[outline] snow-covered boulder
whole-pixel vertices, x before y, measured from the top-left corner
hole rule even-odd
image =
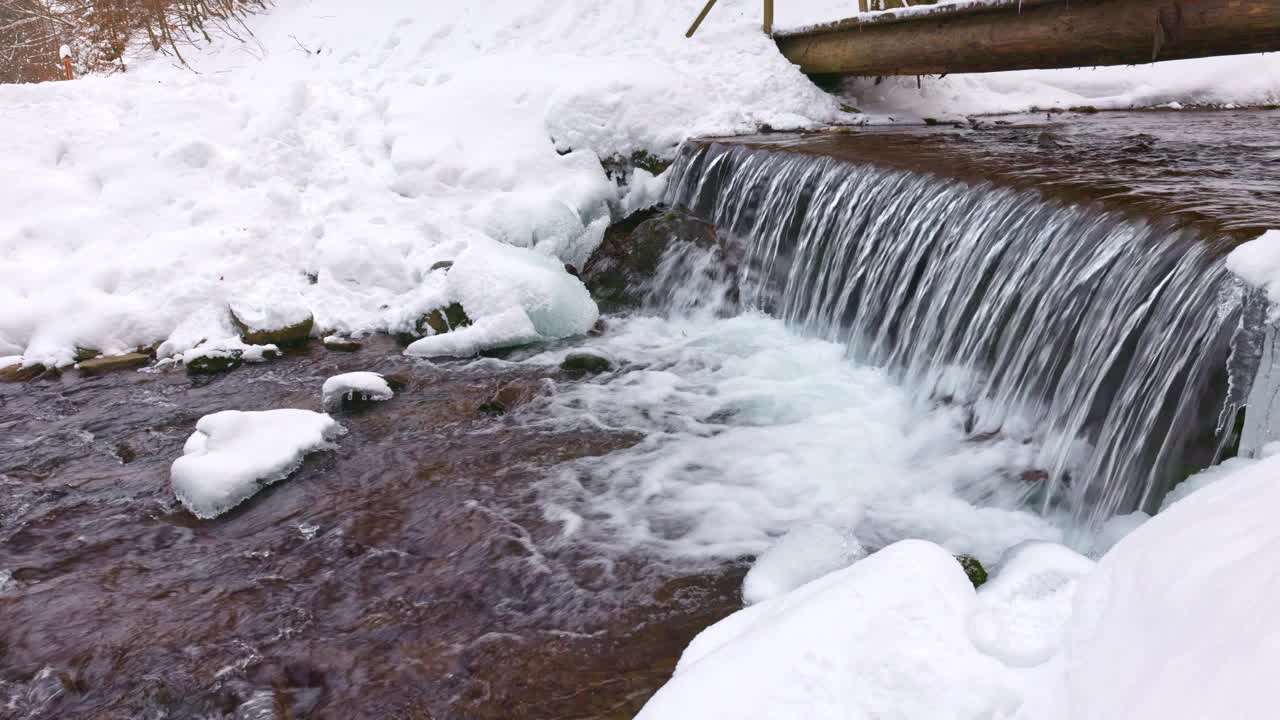
[[[308,453],[333,447],[331,442],[346,431],[328,415],[300,409],[278,409],[269,411],[249,412],[229,410],[206,415],[197,422],[196,430],[185,443],[182,456],[171,466],[171,484],[176,497],[198,518],[209,519],[224,513],[250,497],[263,487],[283,479],[297,468]]]
[[[421,338],[408,346],[406,354],[419,357],[470,356],[486,349],[513,346],[587,333],[598,319],[598,309],[581,280],[567,272],[562,261],[535,251],[506,245],[485,239],[476,239],[457,257],[446,276],[445,291],[450,300],[464,307],[471,324]]]
[[[384,376],[373,372],[359,371],[337,375],[326,379],[322,387],[322,402],[325,409],[331,412],[341,409],[345,404],[375,402],[390,400],[394,395],[394,391]]]
[[[791,529],[755,560],[743,583],[743,601],[749,605],[778,597],[828,573],[848,566],[865,555],[864,549],[850,533],[841,531],[825,524],[815,523]]]
[[[266,303],[233,302],[229,309],[232,322],[240,334],[241,341],[249,345],[264,345],[291,346],[305,343],[309,337],[314,324],[314,317],[310,310],[297,302]]]
[[[785,595],[747,607],[700,633],[684,653],[673,677],[643,708],[638,720],[774,720],[799,717],[805,720],[983,718],[1008,716],[1020,698],[1000,663],[976,650],[965,632],[965,620],[976,604],[976,591],[952,555],[938,545],[911,539],[897,543],[845,569],[830,573]]]

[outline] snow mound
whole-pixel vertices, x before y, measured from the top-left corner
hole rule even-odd
[[[1272,457],[1237,471],[1175,503],[1130,534],[1100,561],[1096,570],[1081,582],[1067,637],[1067,690],[1074,720],[1115,717],[1118,709],[1134,720],[1202,720],[1206,718],[1273,718],[1278,697],[1274,668],[1280,667],[1280,627],[1274,610],[1280,599],[1280,573],[1276,573],[1276,560],[1280,555],[1280,482],[1280,458]]]
[[[230,410],[203,416],[184,446],[183,456],[175,460],[171,468],[171,482],[176,497],[198,518],[211,519],[229,510],[255,494],[262,487],[283,479],[296,469],[308,453],[333,447],[331,442],[346,431],[328,415],[300,409],[278,409],[268,411],[250,412]]]
[[[1126,536],[1150,518],[1149,514],[1143,511],[1134,511],[1136,512],[1111,517],[1104,522],[1095,535],[1090,546],[1090,554],[1094,557],[1101,557]]]
[[[599,317],[598,309],[581,280],[567,272],[562,261],[531,250],[502,244],[491,240],[476,239],[454,262],[447,274],[445,292],[450,300],[461,304],[472,321],[470,326],[420,339],[406,349],[406,354],[419,357],[468,356],[489,348],[506,347],[544,340],[562,338],[588,332]]]
[[[322,387],[322,406],[329,412],[341,407],[343,400],[352,400],[358,397],[367,401],[384,401],[392,398],[395,394],[387,381],[382,375],[373,372],[361,371],[341,374],[326,379]]]
[[[887,718],[984,718],[1006,716],[1017,706],[1018,697],[999,663],[975,650],[965,632],[963,623],[976,604],[975,590],[951,554],[933,543],[911,540],[897,543],[847,568],[827,575],[788,594],[749,607],[704,630],[690,645],[670,682],[651,699],[638,716],[638,720],[707,720],[718,718],[741,720]]]
[[[1094,562],[1062,545],[1033,541],[1011,548],[996,577],[980,589],[978,607],[969,618],[969,634],[976,648],[1012,667],[1031,667],[1044,663],[1057,653],[1061,646],[1064,626],[1071,613],[1073,598],[1079,580],[1093,569]]]
[[[852,534],[840,531],[826,524],[815,523],[796,528],[788,532],[757,558],[744,580],[743,597],[745,604],[754,604],[780,596],[828,573],[848,566],[865,555],[865,551]]]

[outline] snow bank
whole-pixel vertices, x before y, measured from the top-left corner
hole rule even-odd
[[[205,519],[217,517],[255,494],[262,487],[284,479],[297,468],[307,453],[332,447],[331,442],[346,431],[328,415],[300,409],[278,409],[258,412],[224,411],[202,417],[184,447],[183,456],[174,461],[171,470],[171,483],[176,496],[195,516]]]
[[[749,605],[778,597],[828,573],[848,566],[865,555],[865,551],[851,533],[840,531],[826,524],[813,523],[790,530],[772,546],[757,558],[744,579],[743,588],[743,600]]]
[[[733,718],[739,720],[886,718],[987,718],[1009,713],[1018,706],[1017,694],[999,663],[976,650],[965,633],[964,622],[976,603],[975,592],[956,560],[944,549],[924,541],[904,541],[891,546],[846,569],[831,573],[786,595],[748,607],[700,633],[683,656],[672,679],[644,707],[637,720]]]
[[[395,394],[387,381],[382,375],[373,372],[359,371],[336,375],[326,379],[322,386],[322,403],[324,408],[331,412],[341,407],[343,400],[352,400],[358,397],[368,401],[384,401],[392,398]]]
[[[1280,555],[1280,458],[1272,457],[1247,467],[1176,502],[1121,541],[1082,582],[1068,633],[1067,686],[1074,720],[1111,717],[1122,707],[1125,717],[1140,720],[1201,720],[1205,718],[1261,719],[1274,717],[1280,695],[1273,674],[1280,665],[1280,626],[1274,609],[1280,600],[1280,573],[1276,573],[1276,560]]]
[[[458,258],[474,241],[492,238],[580,266],[613,217],[660,194],[660,180],[642,174],[635,194],[606,177],[600,160],[644,151],[667,157],[689,136],[809,126],[838,118],[838,104],[785,61],[759,29],[760,6],[746,0],[722,0],[694,40],[683,37],[701,2],[571,0],[525,6],[509,3],[434,3],[429,14],[414,0],[354,4],[343,0],[283,0],[249,21],[254,40],[186,54],[198,75],[158,57],[131,63],[129,73],[68,83],[0,87],[0,154],[10,175],[24,179],[0,199],[0,355],[24,355],[29,363],[70,364],[76,345],[115,354],[165,340],[167,355],[182,354],[202,339],[226,337],[225,307],[251,305],[265,287],[314,316],[317,334],[407,330],[421,314],[448,303],[445,273],[429,271],[434,262]]]
[[[473,355],[485,349],[518,345],[545,339],[556,339],[585,333],[595,324],[599,315],[597,307],[581,280],[567,272],[562,261],[536,252],[478,238],[459,256],[447,273],[445,292],[450,301],[461,303],[473,323],[469,326],[418,340],[405,349],[406,354],[423,357]]]

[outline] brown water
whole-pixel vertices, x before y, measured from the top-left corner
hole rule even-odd
[[[834,156],[922,172],[1045,190],[1054,195],[1084,202],[1100,202],[1137,214],[1158,217],[1171,216],[1201,227],[1208,236],[1224,233],[1248,238],[1280,225],[1280,110],[1241,110],[1032,115],[982,118],[961,126],[869,127],[846,131],[798,134],[780,133],[740,139],[751,144],[772,145],[799,152]]]
[[[551,432],[525,420],[539,416],[541,400],[573,381],[550,370],[482,362],[430,364],[407,360],[390,340],[375,340],[355,355],[329,352],[316,345],[278,361],[199,381],[176,370],[81,377],[73,371],[25,384],[0,384],[0,718],[628,718],[668,676],[680,652],[697,630],[740,607],[741,562],[694,572],[642,556],[593,557],[557,542],[558,525],[542,517],[534,486],[554,464],[630,446],[637,436],[591,430]],[[1280,224],[1280,113],[1114,114],[1064,119],[1021,118],[969,128],[876,129],[847,134],[763,136],[749,140],[928,171],[1052,189],[1085,201],[1119,202],[1132,212],[1180,215],[1219,232],[1248,234]],[[201,415],[225,409],[318,408],[322,379],[352,369],[398,374],[409,386],[389,402],[339,418],[349,431],[335,451],[312,455],[295,474],[215,521],[198,521],[176,504],[168,487],[168,469]],[[505,383],[520,383],[536,397],[503,418],[484,416],[477,408]]]
[[[669,674],[681,649],[698,630],[737,607],[741,569],[688,577],[641,558],[618,558],[608,567],[555,544],[556,527],[540,517],[530,487],[547,465],[628,445],[636,438],[608,433],[545,433],[522,428],[521,417],[537,413],[537,398],[501,419],[476,412],[500,384],[516,382],[545,395],[567,381],[551,371],[412,362],[385,340],[352,355],[318,348],[202,382],[175,370],[82,378],[73,373],[28,384],[0,384],[0,570],[12,573],[0,594],[0,718],[367,717],[458,718],[629,718]],[[225,409],[319,408],[319,387],[326,376],[359,368],[400,375],[409,385],[392,400],[340,420],[349,431],[336,451],[312,455],[298,472],[215,521],[197,521],[172,500],[167,471],[200,415]]]

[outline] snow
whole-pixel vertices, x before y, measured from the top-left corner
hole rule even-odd
[[[285,478],[300,465],[304,456],[312,452],[333,447],[332,442],[346,430],[326,414],[298,409],[278,409],[253,412],[226,410],[201,417],[183,449],[183,454],[171,466],[171,482],[176,498],[197,517],[209,519],[219,516],[252,496],[263,487]]]
[[[1001,564],[999,572],[980,589],[978,606],[968,619],[969,634],[976,648],[1012,667],[1033,667],[1045,663],[1057,653],[1062,643],[1063,628],[1070,615],[1076,587],[1079,581],[1093,569],[1095,562],[1061,545],[1041,542],[1028,542],[1011,549]]]
[[[743,600],[749,605],[778,597],[829,572],[848,566],[866,554],[852,533],[820,523],[813,523],[797,527],[789,531],[755,560],[743,582]]]
[[[0,369],[23,364],[23,358],[19,355],[14,355],[12,356],[6,356],[0,357]]]
[[[456,259],[446,275],[444,290],[446,299],[462,305],[472,322],[470,326],[417,340],[406,349],[405,354],[424,357],[473,355],[484,349],[510,346],[582,334],[591,329],[599,316],[598,309],[581,280],[566,271],[563,261],[536,251],[512,246],[481,238],[476,240]]]
[[[1246,282],[1260,289],[1265,290],[1272,304],[1271,319],[1274,323],[1277,319],[1277,307],[1280,307],[1280,230],[1268,230],[1259,237],[1238,246],[1227,255],[1226,264],[1229,269]]]
[[[383,401],[391,399],[395,394],[384,377],[378,373],[363,371],[356,371],[337,375],[326,379],[322,386],[322,405],[328,411],[333,411],[341,406],[343,399],[352,399],[358,397],[368,401]]]
[[[1110,717],[1116,708],[1125,708],[1124,717],[1142,720],[1200,720],[1204,718],[1273,718],[1278,698],[1273,669],[1280,666],[1280,626],[1273,611],[1280,598],[1280,574],[1275,571],[1276,558],[1280,556],[1280,525],[1275,521],[1280,508],[1280,458],[1272,457],[1242,469],[1170,506],[1120,542],[1081,583],[1068,631],[1066,685],[1074,719]]]
[[[955,559],[941,547],[921,541],[903,541],[779,598],[754,605],[705,630],[692,642],[671,679],[643,708],[637,720],[805,718],[811,720],[858,718],[978,718],[1015,709],[1018,699],[998,662],[977,652],[964,631],[964,619],[976,606],[976,593]]]
[[[71,48],[68,45],[64,44],[59,47],[59,59],[65,59],[72,56]]]

